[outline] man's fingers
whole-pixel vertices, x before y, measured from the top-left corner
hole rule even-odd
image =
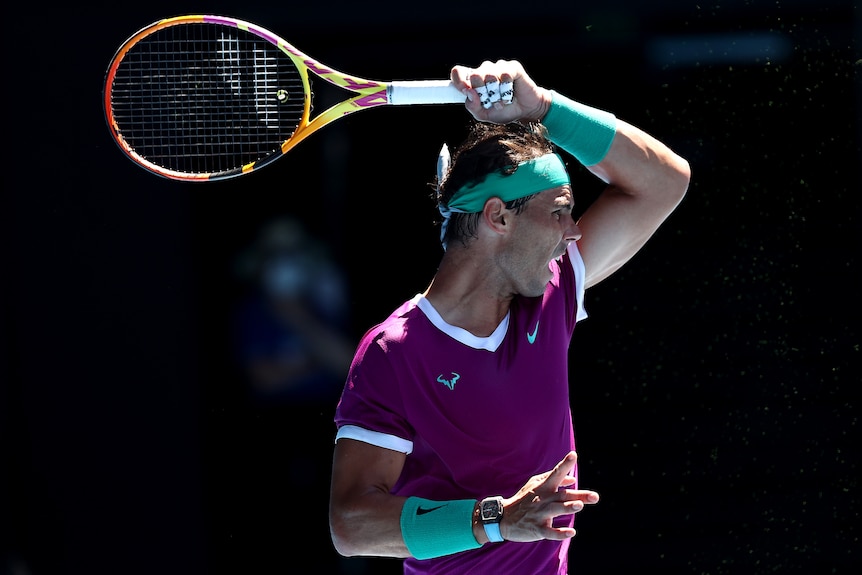
[[[544,538],[550,540],[561,540],[570,539],[575,536],[576,532],[574,528],[563,527],[561,528],[551,528],[547,530],[544,534]]]
[[[575,483],[576,479],[571,474],[577,460],[576,452],[572,451],[552,469],[540,475],[534,476],[534,480],[539,481],[544,484],[553,484],[554,489]]]
[[[584,504],[594,504],[599,502],[600,498],[599,494],[597,492],[590,490],[561,490],[559,493],[561,501],[565,503],[574,503],[579,502],[582,508]]]
[[[478,74],[474,74],[471,78],[471,84],[479,95],[482,106],[486,109],[491,108],[494,103],[500,101],[501,97],[500,92],[500,82],[497,77],[486,73],[483,77]]]
[[[559,462],[553,471],[553,475],[567,475],[571,472],[575,465],[577,461],[577,452],[572,451],[567,454],[565,458]]]
[[[513,82],[509,81],[508,82],[502,81],[500,83],[500,94],[502,102],[507,105],[512,103],[514,96],[514,87]]]
[[[577,483],[577,478],[571,475],[567,475],[559,482],[559,487],[568,487],[573,485]]]
[[[514,98],[514,77],[508,72],[500,72],[513,64],[503,60],[496,62],[485,61],[477,68],[470,68],[463,66],[456,66],[452,68],[451,80],[458,85],[468,85],[479,94],[479,100],[483,108],[488,109],[498,102],[507,105],[512,103]]]

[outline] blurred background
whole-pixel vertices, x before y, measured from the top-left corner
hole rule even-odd
[[[188,13],[225,14],[259,23],[330,67],[379,80],[446,78],[452,64],[518,58],[538,82],[615,114],[659,137],[691,162],[694,175],[688,197],[641,253],[617,275],[587,293],[591,318],[578,328],[572,350],[572,402],[579,445],[582,485],[602,492],[602,503],[582,513],[572,551],[571,575],[617,574],[638,570],[693,574],[862,573],[860,534],[860,196],[862,181],[862,7],[848,0],[531,2],[329,3],[199,2],[100,3],[38,10],[19,2],[7,7],[3,189],[0,204],[0,571],[13,575],[375,574],[399,573],[397,560],[338,558],[328,537],[327,514],[334,408],[350,355],[362,332],[427,285],[441,256],[429,183],[441,144],[461,141],[469,115],[455,105],[380,109],[337,121],[261,172],[222,183],[184,184],[149,175],[123,156],[109,136],[100,105],[105,69],[119,44],[140,28],[159,18]],[[591,176],[575,171],[576,200],[585,206],[599,189]]]

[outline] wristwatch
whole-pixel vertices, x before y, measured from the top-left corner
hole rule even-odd
[[[479,517],[489,541],[494,542],[500,542],[504,541],[500,531],[500,523],[503,517],[503,498],[500,496],[486,497],[480,502]]]

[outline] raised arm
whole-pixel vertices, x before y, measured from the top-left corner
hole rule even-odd
[[[616,134],[606,156],[597,164],[587,167],[590,171],[609,184],[596,200],[590,205],[579,220],[582,236],[578,243],[579,250],[584,260],[586,271],[586,288],[594,285],[607,277],[621,267],[642,247],[680,202],[687,190],[690,177],[689,163],[650,135],[623,121],[617,120]]]
[[[652,136],[607,112],[586,106],[536,84],[517,61],[500,60],[496,62],[485,62],[477,68],[454,66],[450,77],[455,85],[462,86],[468,98],[466,107],[477,120],[498,123],[517,121],[541,121],[548,129],[550,139],[575,157],[608,186],[578,221],[582,234],[578,244],[586,269],[586,288],[595,285],[621,267],[641,248],[679,203],[687,190],[691,174],[688,162]],[[510,82],[515,93],[511,104],[499,99],[489,106],[482,103],[483,95],[475,90]]]

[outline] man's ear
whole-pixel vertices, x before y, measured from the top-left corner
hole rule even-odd
[[[500,234],[508,232],[507,222],[511,212],[505,207],[505,203],[498,197],[492,197],[486,201],[483,210],[483,219],[490,229]]]

